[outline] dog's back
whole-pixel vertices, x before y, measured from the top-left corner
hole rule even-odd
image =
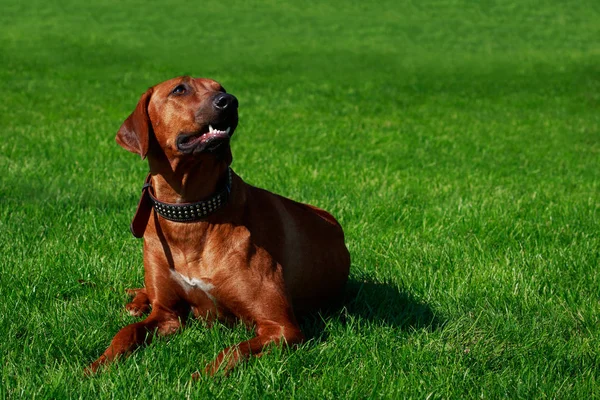
[[[347,280],[350,266],[350,255],[344,243],[344,234],[340,225],[331,214],[319,208],[298,202],[253,186],[245,184],[245,225],[250,231],[254,244],[267,250],[282,267],[285,283],[294,308],[295,312],[303,312],[326,307],[334,300],[338,300]]]

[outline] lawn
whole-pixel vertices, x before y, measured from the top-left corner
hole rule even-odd
[[[599,398],[600,390],[600,4],[596,1],[397,1],[215,2],[29,1],[3,0],[0,15],[0,256],[0,398],[296,398],[300,399],[385,398]],[[125,288],[143,285],[142,244],[128,231],[148,165],[116,145],[113,136],[148,86],[182,74],[214,78],[240,100],[240,124],[233,141],[233,169],[249,183],[329,210],[342,222],[353,261],[344,308],[329,315],[307,317],[301,324],[310,339],[296,351],[274,348],[263,357],[249,360],[228,375],[191,381],[189,376],[215,357],[221,349],[253,335],[244,328],[194,322],[179,335],[156,341],[99,375],[85,378],[81,370],[101,354],[119,328],[136,320],[125,313]]]

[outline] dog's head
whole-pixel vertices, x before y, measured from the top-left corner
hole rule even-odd
[[[179,158],[200,157],[204,154],[214,154],[225,157],[230,156],[229,142],[238,122],[238,100],[232,95],[227,93],[221,85],[213,80],[201,78],[192,78],[185,76],[172,79],[150,88],[142,95],[133,113],[127,118],[118,131],[116,138],[117,143],[127,150],[138,154],[143,158],[155,151],[162,151],[170,160]]]

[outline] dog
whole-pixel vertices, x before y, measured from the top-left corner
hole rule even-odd
[[[239,321],[255,329],[256,337],[224,349],[203,371],[210,376],[220,370],[227,371],[251,355],[260,355],[269,344],[298,345],[305,339],[297,320],[298,315],[328,307],[341,299],[350,270],[350,257],[341,227],[334,217],[324,210],[283,197],[245,183],[230,167],[232,160],[230,140],[238,124],[238,100],[214,80],[184,76],[172,79],[149,88],[141,97],[135,109],[118,130],[115,141],[125,149],[148,159],[149,171],[131,228],[135,237],[143,237],[145,288],[129,290],[135,299],[126,306],[131,314],[139,316],[150,311],[144,320],[126,326],[118,332],[105,352],[85,370],[88,375],[151,340],[153,334],[168,335],[178,332],[191,314],[210,323],[216,320],[226,322]]]

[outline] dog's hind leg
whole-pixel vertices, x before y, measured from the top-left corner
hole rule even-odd
[[[130,296],[133,297],[132,301],[125,306],[130,315],[137,317],[147,314],[150,310],[150,302],[145,288],[140,288],[138,289],[126,289],[126,293]]]

